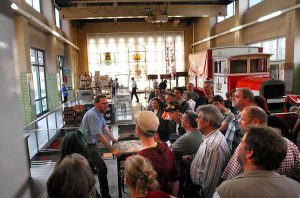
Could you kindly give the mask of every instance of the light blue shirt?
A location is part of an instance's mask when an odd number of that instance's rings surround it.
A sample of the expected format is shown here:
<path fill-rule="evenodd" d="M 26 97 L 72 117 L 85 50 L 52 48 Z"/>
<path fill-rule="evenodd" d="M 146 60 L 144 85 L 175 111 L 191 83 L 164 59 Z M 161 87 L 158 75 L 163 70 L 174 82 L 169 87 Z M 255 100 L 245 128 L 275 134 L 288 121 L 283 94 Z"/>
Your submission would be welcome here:
<path fill-rule="evenodd" d="M 87 143 L 90 144 L 96 144 L 98 141 L 98 136 L 103 133 L 105 127 L 107 126 L 103 114 L 99 112 L 99 110 L 94 107 L 93 108 L 86 112 L 81 123 L 81 124 L 80 128 L 86 132 L 87 139 Z"/>

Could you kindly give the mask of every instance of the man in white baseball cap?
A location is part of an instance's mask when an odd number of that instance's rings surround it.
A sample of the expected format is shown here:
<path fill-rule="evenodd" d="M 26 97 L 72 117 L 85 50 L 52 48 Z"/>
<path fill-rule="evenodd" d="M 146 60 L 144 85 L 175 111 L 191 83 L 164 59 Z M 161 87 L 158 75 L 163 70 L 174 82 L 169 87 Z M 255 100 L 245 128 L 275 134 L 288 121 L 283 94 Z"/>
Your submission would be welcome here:
<path fill-rule="evenodd" d="M 143 150 L 141 150 L 138 154 L 148 158 L 158 175 L 158 179 L 160 186 L 160 190 L 168 193 L 176 197 L 178 193 L 179 181 L 179 177 L 177 167 L 176 169 L 174 154 L 168 147 L 165 143 L 156 142 L 154 136 L 157 132 L 159 125 L 159 120 L 154 112 L 148 111 L 143 111 L 136 117 L 136 133 L 140 139 L 143 146 Z"/>

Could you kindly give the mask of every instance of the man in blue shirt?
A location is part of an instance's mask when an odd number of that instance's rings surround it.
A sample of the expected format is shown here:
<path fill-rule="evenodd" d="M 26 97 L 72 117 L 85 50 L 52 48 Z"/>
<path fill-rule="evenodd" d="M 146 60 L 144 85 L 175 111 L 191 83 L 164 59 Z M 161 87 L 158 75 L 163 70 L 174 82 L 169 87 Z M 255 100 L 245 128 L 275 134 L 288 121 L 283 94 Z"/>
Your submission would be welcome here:
<path fill-rule="evenodd" d="M 113 142 L 117 141 L 113 136 L 110 130 L 106 124 L 103 114 L 107 111 L 108 103 L 107 99 L 105 95 L 98 95 L 95 99 L 93 108 L 86 112 L 83 118 L 80 128 L 86 132 L 87 140 L 87 145 L 90 159 L 99 172 L 102 172 L 102 177 L 98 177 L 100 185 L 101 195 L 102 193 L 102 198 L 110 198 L 107 177 L 107 169 L 106 165 L 100 156 L 98 150 L 96 143 L 100 142 L 110 150 L 117 157 L 121 155 L 120 151 L 111 145 L 103 134 L 104 132 Z"/>
<path fill-rule="evenodd" d="M 64 98 L 63 103 L 66 103 L 68 99 L 68 91 L 64 83 L 63 82 L 61 91 Z"/>

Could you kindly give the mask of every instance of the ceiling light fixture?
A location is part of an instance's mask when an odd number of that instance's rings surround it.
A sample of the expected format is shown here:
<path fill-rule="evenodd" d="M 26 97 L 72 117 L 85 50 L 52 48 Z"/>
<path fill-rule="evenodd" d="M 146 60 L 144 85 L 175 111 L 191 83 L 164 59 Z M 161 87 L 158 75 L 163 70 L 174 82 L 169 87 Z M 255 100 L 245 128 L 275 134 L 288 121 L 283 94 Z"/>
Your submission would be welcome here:
<path fill-rule="evenodd" d="M 164 23 L 168 22 L 168 16 L 167 14 L 163 14 L 161 15 L 150 15 L 146 17 L 145 16 L 145 21 L 149 22 L 150 23 Z"/>
<path fill-rule="evenodd" d="M 18 6 L 14 3 L 12 3 L 11 6 L 12 9 L 17 10 L 18 10 Z"/>
<path fill-rule="evenodd" d="M 52 29 L 52 34 L 56 36 L 57 37 L 61 36 L 59 34 L 59 33 L 53 30 Z"/>
<path fill-rule="evenodd" d="M 212 37 L 210 37 L 203 39 L 203 42 L 209 41 L 211 38 Z"/>
<path fill-rule="evenodd" d="M 282 12 L 281 11 L 278 11 L 274 12 L 265 16 L 259 18 L 258 21 L 259 22 L 260 22 L 273 18 L 278 16 L 282 14 Z"/>
<path fill-rule="evenodd" d="M 231 28 L 230 31 L 231 32 L 232 32 L 242 29 L 242 26 L 236 26 L 238 27 Z"/>
<path fill-rule="evenodd" d="M 272 13 L 259 18 L 260 19 L 255 20 L 245 24 L 232 28 L 231 29 L 218 34 L 212 36 L 196 42 L 190 45 L 190 47 L 193 47 L 202 43 L 206 42 L 206 41 L 214 39 L 228 34 L 238 30 L 243 29 L 250 26 L 257 24 L 257 23 L 265 21 L 270 19 L 281 15 L 296 9 L 300 8 L 300 3 L 299 3 L 295 5 L 285 9 L 278 11 Z"/>

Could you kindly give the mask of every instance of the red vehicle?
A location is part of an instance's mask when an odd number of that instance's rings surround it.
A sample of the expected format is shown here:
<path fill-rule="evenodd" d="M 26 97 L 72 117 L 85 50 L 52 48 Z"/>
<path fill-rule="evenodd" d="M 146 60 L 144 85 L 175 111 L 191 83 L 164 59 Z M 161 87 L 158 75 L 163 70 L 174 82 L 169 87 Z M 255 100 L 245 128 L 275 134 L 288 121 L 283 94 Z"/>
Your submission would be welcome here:
<path fill-rule="evenodd" d="M 241 47 L 228 47 L 214 48 L 201 52 L 189 55 L 190 64 L 189 73 L 189 77 L 195 77 L 196 86 L 202 87 L 202 83 L 206 80 L 213 80 L 214 84 L 214 95 L 220 95 L 225 98 L 227 92 L 237 88 L 247 87 L 253 91 L 254 95 L 263 95 L 267 100 L 270 110 L 274 112 L 282 112 L 285 101 L 285 82 L 278 80 L 274 80 L 270 78 L 270 70 L 269 72 L 270 58 L 271 54 L 263 53 L 263 48 L 261 47 L 239 46 Z"/>

